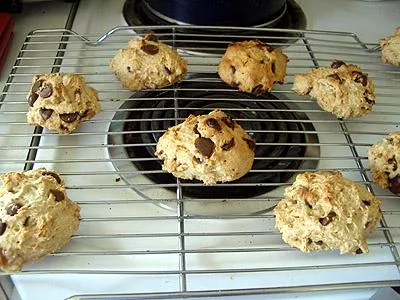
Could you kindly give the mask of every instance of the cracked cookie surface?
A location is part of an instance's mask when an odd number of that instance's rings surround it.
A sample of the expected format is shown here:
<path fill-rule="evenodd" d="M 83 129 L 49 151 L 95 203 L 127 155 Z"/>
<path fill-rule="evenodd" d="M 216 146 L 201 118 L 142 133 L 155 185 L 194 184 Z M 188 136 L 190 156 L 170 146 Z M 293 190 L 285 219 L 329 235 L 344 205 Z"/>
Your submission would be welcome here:
<path fill-rule="evenodd" d="M 27 118 L 28 123 L 34 125 L 38 125 L 62 134 L 68 134 L 78 128 L 83 121 L 93 118 L 100 110 L 100 106 L 97 91 L 93 88 L 88 86 L 83 76 L 75 74 L 53 73 L 34 76 L 32 83 L 27 99 L 29 107 Z"/>
<path fill-rule="evenodd" d="M 5 271 L 14 272 L 20 271 L 23 266 L 59 249 L 68 243 L 73 233 L 78 229 L 80 210 L 78 205 L 67 197 L 63 181 L 57 173 L 42 168 L 37 170 L 22 172 L 9 172 L 0 177 L 3 184 L 0 190 L 0 268 Z"/>
<path fill-rule="evenodd" d="M 219 64 L 218 71 L 220 78 L 230 86 L 237 88 L 241 91 L 251 93 L 258 95 L 271 91 L 276 82 L 283 83 L 286 75 L 286 69 L 288 58 L 280 49 L 275 49 L 268 45 L 258 40 L 249 40 L 251 41 L 236 42 L 229 45 Z"/>
<path fill-rule="evenodd" d="M 368 154 L 369 164 L 371 169 L 373 180 L 376 183 L 383 189 L 388 189 L 394 193 L 400 195 L 400 131 L 389 134 L 381 141 L 375 144 L 369 149 Z"/>
<path fill-rule="evenodd" d="M 146 34 L 143 39 L 133 40 L 129 40 L 127 48 L 120 49 L 115 56 L 110 62 L 110 67 L 114 72 L 116 76 L 120 81 L 123 87 L 133 91 L 151 88 L 162 88 L 173 84 L 185 78 L 187 70 L 187 62 L 179 55 L 177 51 L 164 43 L 160 42 L 154 34 Z"/>
<path fill-rule="evenodd" d="M 248 173 L 252 166 L 254 158 L 255 142 L 237 122 L 220 110 L 215 110 L 208 114 L 196 116 L 191 115 L 182 123 L 168 129 L 158 141 L 155 155 L 163 161 L 163 170 L 173 174 L 176 177 L 184 179 L 197 179 L 202 181 L 206 184 L 214 184 L 218 182 L 226 182 L 235 180 L 243 176 Z"/>
<path fill-rule="evenodd" d="M 320 67 L 311 69 L 305 74 L 296 74 L 294 80 L 293 90 L 300 95 L 309 95 L 316 100 L 318 104 L 322 109 L 335 115 L 336 117 L 346 119 L 350 117 L 359 117 L 367 115 L 371 111 L 376 99 L 374 85 L 372 81 L 368 79 L 368 75 L 362 72 L 359 66 L 351 64 L 347 64 L 339 60 L 334 60 L 330 67 Z"/>
<path fill-rule="evenodd" d="M 340 172 L 305 172 L 297 176 L 295 182 L 289 187 L 285 189 L 284 198 L 279 202 L 274 210 L 276 221 L 276 227 L 282 234 L 283 240 L 290 245 L 299 249 L 304 252 L 339 249 L 341 254 L 349 252 L 357 254 L 369 252 L 366 238 L 366 234 L 375 230 L 377 223 L 381 216 L 380 206 L 381 202 L 364 188 L 343 177 Z"/>

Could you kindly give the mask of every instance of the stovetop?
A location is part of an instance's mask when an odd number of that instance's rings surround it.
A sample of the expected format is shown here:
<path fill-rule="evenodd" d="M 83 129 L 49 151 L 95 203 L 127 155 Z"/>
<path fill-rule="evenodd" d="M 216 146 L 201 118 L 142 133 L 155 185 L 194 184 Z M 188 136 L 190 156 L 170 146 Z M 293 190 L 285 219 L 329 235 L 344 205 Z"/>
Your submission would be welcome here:
<path fill-rule="evenodd" d="M 61 71 L 84 73 L 90 84 L 99 90 L 103 110 L 94 120 L 84 124 L 78 132 L 67 137 L 55 135 L 45 131 L 41 136 L 39 153 L 35 159 L 35 167 L 45 166 L 59 170 L 66 180 L 70 197 L 77 200 L 82 207 L 82 227 L 69 246 L 39 263 L 27 267 L 25 275 L 12 276 L 22 295 L 36 295 L 51 282 L 60 290 L 65 287 L 63 295 L 96 292 L 158 292 L 182 290 L 185 286 L 189 290 L 259 288 L 269 282 L 269 286 L 303 285 L 314 273 L 314 266 L 328 264 L 326 268 L 319 267 L 319 283 L 333 283 L 332 269 L 341 271 L 339 281 L 380 280 L 398 278 L 397 268 L 390 263 L 393 259 L 383 226 L 370 240 L 371 254 L 364 257 L 339 256 L 335 253 L 304 255 L 283 245 L 273 226 L 273 219 L 268 210 L 278 200 L 287 184 L 286 180 L 258 185 L 262 188 L 281 185 L 278 189 L 273 189 L 266 197 L 262 194 L 254 198 L 256 214 L 246 212 L 241 216 L 231 217 L 243 208 L 235 208 L 224 215 L 225 204 L 203 210 L 205 200 L 212 206 L 213 198 L 189 194 L 183 195 L 198 203 L 187 211 L 168 188 L 177 189 L 177 182 L 159 183 L 155 193 L 153 183 L 133 162 L 141 160 L 138 154 L 114 159 L 112 149 L 123 149 L 121 138 L 116 141 L 110 137 L 121 136 L 121 132 L 148 131 L 159 134 L 163 127 L 155 128 L 150 121 L 148 128 L 120 127 L 110 132 L 110 124 L 121 124 L 121 114 L 133 113 L 144 104 L 125 105 L 137 101 L 138 96 L 121 88 L 108 68 L 108 59 L 134 35 L 133 30 L 121 30 L 97 47 L 87 46 L 78 39 L 71 38 Z M 364 169 L 359 167 L 359 162 L 366 166 L 366 151 L 369 145 L 383 137 L 386 132 L 396 130 L 399 111 L 393 96 L 398 88 L 393 77 L 397 71 L 379 64 L 379 53 L 366 51 L 350 36 L 333 36 L 322 34 L 310 34 L 306 36 L 319 64 L 326 65 L 339 54 L 341 59 L 361 65 L 377 83 L 380 101 L 369 117 L 342 122 L 323 112 L 309 99 L 294 95 L 290 90 L 294 73 L 301 72 L 314 65 L 302 39 L 285 49 L 291 60 L 286 84 L 281 86 L 265 99 L 249 99 L 244 95 L 239 95 L 229 87 L 221 87 L 215 72 L 219 56 L 181 49 L 181 54 L 189 59 L 190 75 L 184 83 L 184 87 L 210 91 L 222 91 L 232 104 L 235 99 L 250 106 L 256 104 L 261 113 L 248 122 L 249 115 L 237 113 L 244 107 L 228 106 L 228 110 L 253 131 L 266 137 L 259 145 L 264 148 L 276 146 L 275 139 L 268 140 L 270 134 L 278 134 L 289 129 L 269 124 L 266 120 L 280 117 L 270 116 L 275 110 L 299 114 L 301 121 L 296 123 L 311 125 L 302 129 L 318 137 L 304 144 L 301 137 L 288 142 L 296 144 L 300 151 L 311 143 L 319 150 L 306 158 L 313 164 L 300 165 L 300 169 L 341 169 L 346 176 L 362 183 Z M 11 127 L 3 126 L 2 140 L 2 170 L 21 170 L 26 162 L 26 154 L 32 135 L 32 128 L 26 125 L 24 119 L 25 103 L 23 99 L 33 73 L 48 71 L 53 64 L 57 43 L 52 43 L 63 33 L 35 32 L 27 44 L 27 50 L 14 77 L 18 84 L 12 85 L 4 108 L 10 112 L 3 114 L 3 125 L 10 123 Z M 98 3 L 88 1 L 82 3 L 73 29 L 93 40 L 114 25 L 123 24 L 122 14 L 115 14 L 116 8 L 105 2 L 101 11 L 97 9 Z M 385 201 L 384 212 L 390 224 L 396 228 L 396 197 L 373 187 Z M 154 95 L 139 95 L 140 99 L 160 97 L 171 99 L 171 89 L 167 88 Z M 65 276 L 72 269 L 79 270 L 81 286 L 70 276 Z M 304 5 L 309 24 L 316 24 L 317 19 L 309 15 L 314 8 Z M 154 141 L 140 141 L 140 148 L 154 147 Z M 101 288 L 88 284 L 94 278 L 104 281 Z M 205 111 L 212 108 L 196 103 L 191 109 Z M 199 183 L 182 183 L 181 188 L 202 187 Z M 177 110 L 184 114 L 172 117 L 183 121 L 185 109 L 184 105 Z M 222 274 L 217 281 L 207 270 Z M 372 28 L 371 37 L 375 35 L 384 31 Z M 128 274 L 122 277 L 115 274 L 124 269 Z M 349 7 L 360 7 L 360 3 L 348 2 Z M 127 162 L 125 167 L 115 164 L 118 160 Z M 269 173 L 267 166 L 261 166 L 262 173 Z M 48 52 L 43 52 L 43 42 L 47 42 Z M 177 266 L 186 266 L 186 272 L 182 273 Z M 185 105 L 189 96 L 184 93 L 182 97 Z M 172 38 L 167 35 L 160 38 L 168 42 Z M 225 36 L 220 43 L 229 42 L 229 36 Z M 384 34 L 389 34 L 394 29 L 392 25 Z M 291 166 L 291 172 L 298 172 L 297 167 Z M 294 276 L 293 266 L 301 276 Z M 231 203 L 241 203 L 244 199 L 240 198 Z M 347 263 L 351 268 L 337 267 Z M 97 269 L 97 274 L 84 274 Z M 33 275 L 44 272 L 52 275 Z M 282 139 L 277 145 L 288 143 Z M 193 98 L 204 98 L 201 93 Z M 260 201 L 265 207 L 258 208 Z M 51 290 L 52 295 L 61 295 Z M 205 88 L 204 83 L 212 87 Z"/>

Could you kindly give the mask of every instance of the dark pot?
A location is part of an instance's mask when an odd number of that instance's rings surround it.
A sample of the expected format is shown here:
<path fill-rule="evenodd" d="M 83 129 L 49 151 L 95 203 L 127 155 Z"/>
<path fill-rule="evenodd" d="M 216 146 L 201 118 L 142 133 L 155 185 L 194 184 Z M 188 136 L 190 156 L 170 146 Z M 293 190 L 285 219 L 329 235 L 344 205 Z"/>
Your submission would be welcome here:
<path fill-rule="evenodd" d="M 172 19 L 176 22 L 198 25 L 242 26 L 256 26 L 267 22 L 276 18 L 283 10 L 286 0 L 197 0 L 142 0 L 161 17 Z"/>

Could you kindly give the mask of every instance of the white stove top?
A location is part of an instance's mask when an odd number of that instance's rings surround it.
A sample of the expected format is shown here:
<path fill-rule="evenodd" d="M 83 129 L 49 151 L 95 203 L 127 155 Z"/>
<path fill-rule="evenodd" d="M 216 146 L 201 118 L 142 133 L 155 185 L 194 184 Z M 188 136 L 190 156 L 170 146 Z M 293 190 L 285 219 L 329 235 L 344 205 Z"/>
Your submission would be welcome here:
<path fill-rule="evenodd" d="M 51 274 L 53 275 L 29 275 L 13 276 L 14 283 L 23 299 L 43 299 L 43 295 L 49 299 L 62 299 L 70 295 L 95 293 L 116 293 L 170 291 L 179 290 L 179 283 L 176 279 L 176 275 L 157 275 L 157 287 L 152 276 L 84 275 Z M 298 0 L 307 15 L 308 29 L 356 32 L 363 41 L 374 43 L 381 37 L 390 34 L 399 25 L 400 1 L 369 2 L 344 0 L 336 1 Z M 124 184 L 123 180 L 116 184 L 112 163 L 93 162 L 91 168 L 104 174 L 91 179 L 71 175 L 82 171 L 77 167 L 67 164 L 59 164 L 55 167 L 66 175 L 70 197 L 83 203 L 83 218 L 123 216 L 129 217 L 133 214 L 123 206 L 109 206 L 110 211 L 105 215 L 105 211 L 84 203 L 99 199 L 116 199 L 120 201 L 132 199 L 132 190 L 117 187 Z M 110 262 L 104 262 L 102 256 L 88 260 L 83 256 L 78 259 L 60 256 L 44 260 L 40 266 L 32 265 L 30 271 L 59 268 L 70 268 L 89 269 L 101 264 L 111 269 L 120 269 L 130 264 L 149 270 L 160 268 L 160 262 L 166 270 L 171 269 L 179 258 L 179 254 L 175 253 L 171 257 L 171 261 L 166 261 L 164 256 L 141 256 L 142 260 L 128 256 L 122 259 L 109 256 Z M 123 0 L 113 1 L 82 1 L 72 29 L 79 33 L 90 33 L 93 38 L 106 32 L 111 28 L 125 23 L 121 14 Z M 41 145 L 62 145 L 67 147 L 65 151 L 51 149 L 39 151 L 36 167 L 42 166 L 51 167 L 47 160 L 80 159 L 97 159 L 103 162 L 108 156 L 106 149 L 99 147 L 81 150 L 68 147 L 81 144 L 100 145 L 108 143 L 103 135 L 97 135 L 61 137 L 50 135 L 42 137 Z M 234 274 L 222 276 L 218 282 L 207 278 L 189 287 L 193 290 L 258 287 L 266 281 L 272 286 L 277 285 L 277 280 L 284 285 L 298 285 L 305 284 L 310 275 L 315 277 L 315 272 L 302 272 L 302 278 L 295 277 L 289 272 L 277 276 L 274 272 L 257 278 Z M 310 264 L 310 256 L 314 257 L 313 264 L 334 263 L 380 262 L 392 259 L 389 249 L 376 246 L 367 257 L 337 257 L 337 252 L 323 256 L 311 254 L 305 257 L 297 252 L 289 255 L 300 264 Z M 96 76 L 107 69 L 106 63 L 102 62 L 96 68 L 96 60 L 90 61 L 95 68 L 70 68 L 65 65 L 79 65 L 79 59 L 75 59 L 72 51 L 61 70 L 67 72 L 89 72 L 88 79 L 99 91 L 118 90 L 119 86 L 111 82 L 103 87 Z M 95 122 L 89 122 L 82 127 L 83 132 L 104 132 L 109 125 L 105 120 L 110 120 L 121 103 L 109 101 L 109 92 L 100 93 L 104 111 L 96 117 Z M 383 87 L 379 92 L 383 103 L 369 118 L 373 121 L 384 121 L 393 122 L 397 116 L 386 113 L 391 110 L 398 114 L 398 107 L 393 107 L 393 98 L 387 95 L 394 89 L 381 78 L 376 78 Z M 142 206 L 135 206 L 134 216 L 149 216 L 158 215 L 166 219 L 161 232 L 175 232 L 177 224 L 176 220 L 168 221 L 174 214 L 148 203 Z M 344 144 L 343 147 L 321 147 L 322 155 L 327 157 L 342 156 L 352 156 L 342 135 L 320 135 L 320 143 Z M 98 228 L 89 227 L 91 222 L 84 222 L 81 227 L 81 234 L 129 233 L 133 231 L 114 224 L 111 229 L 108 222 L 98 224 Z M 113 244 L 103 245 L 100 240 L 94 244 L 97 251 L 123 248 L 143 249 L 155 247 L 154 242 L 135 241 L 131 244 L 115 239 Z M 363 274 L 365 280 L 378 280 L 398 278 L 398 269 L 377 265 L 374 270 Z M 320 284 L 335 282 L 336 275 L 348 278 L 343 281 L 353 282 L 357 280 L 358 269 L 345 273 L 333 275 L 331 270 L 321 270 L 318 274 Z M 217 226 L 222 232 L 230 222 L 216 223 L 209 220 L 200 218 L 197 222 L 189 223 L 189 230 L 195 232 L 200 228 L 206 231 L 217 230 L 212 226 Z M 355 168 L 354 160 L 324 160 L 317 166 L 321 169 Z M 267 222 L 256 222 L 251 219 L 235 225 L 240 227 L 231 230 L 262 231 L 274 225 Z M 368 129 L 364 128 L 365 123 L 349 123 L 349 129 L 353 131 L 375 131 L 396 130 L 391 127 L 372 126 Z M 82 199 L 80 186 L 115 185 L 116 189 L 91 190 L 90 199 Z M 373 288 L 365 290 L 334 294 L 349 299 L 361 299 L 373 293 Z M 192 268 L 213 268 L 219 264 L 206 256 L 199 256 L 199 261 L 193 261 Z M 89 240 L 82 243 L 73 243 L 66 249 L 70 251 L 84 251 L 93 246 Z M 318 121 L 314 124 L 318 132 L 330 131 L 337 125 Z M 379 136 L 356 135 L 356 143 L 374 143 Z M 240 238 L 234 246 L 241 247 L 247 243 L 264 243 L 256 238 Z M 110 55 L 119 47 L 123 46 L 128 37 L 124 35 L 110 51 L 102 52 Z M 241 257 L 233 255 L 225 259 L 236 261 L 230 264 L 232 268 L 242 266 Z M 330 119 L 329 115 L 322 113 L 312 113 L 308 116 L 313 120 Z M 278 252 L 273 257 L 274 263 L 288 260 L 287 254 Z M 170 241 L 166 239 L 164 248 L 175 249 L 177 240 Z M 290 46 L 285 50 L 293 57 L 297 58 L 296 46 Z M 28 134 L 15 140 L 15 144 L 25 143 L 24 138 L 29 144 L 30 138 Z M 360 180 L 358 172 L 350 171 L 345 175 L 356 180 Z M 255 258 L 246 263 L 254 264 L 257 259 L 267 259 L 258 253 L 254 253 Z M 150 234 L 154 229 L 137 228 L 137 233 Z M 380 75 L 381 70 L 367 64 L 363 66 Z M 300 103 L 300 109 L 315 109 L 314 105 Z M 281 244 L 279 239 L 272 237 L 269 241 L 271 246 Z M 119 98 L 128 98 L 131 93 L 124 91 L 118 92 Z M 46 27 L 62 27 L 57 19 Z M 330 54 L 321 54 L 320 61 L 331 59 Z M 372 238 L 375 243 L 382 242 L 380 233 Z M 360 156 L 365 156 L 366 147 L 360 147 Z M 309 61 L 299 68 L 304 70 L 311 66 Z M 381 192 L 389 198 L 388 205 L 392 205 L 391 196 L 387 193 Z M 371 28 L 369 24 L 372 19 L 378 25 Z M 171 197 L 168 193 L 162 196 L 159 192 L 155 197 Z M 16 169 L 21 169 L 22 164 L 11 165 Z M 306 300 L 314 295 L 302 294 Z M 359 60 L 350 54 L 348 56 L 350 60 Z M 209 58 L 209 63 L 212 67 L 216 63 Z M 15 99 L 22 97 L 22 93 L 14 95 Z M 107 74 L 101 81 L 110 79 Z M 377 60 L 376 55 L 372 55 L 371 60 Z M 11 153 L 6 158 L 12 158 L 15 153 Z M 288 73 L 300 71 L 295 68 Z M 279 191 L 272 194 L 279 197 Z M 5 171 L 9 164 L 2 167 Z M 10 116 L 10 122 L 16 121 Z M 136 223 L 127 223 L 134 227 Z M 289 260 L 285 265 L 292 265 Z M 263 296 L 258 299 L 267 299 Z M 289 77 L 288 82 L 293 80 Z"/>

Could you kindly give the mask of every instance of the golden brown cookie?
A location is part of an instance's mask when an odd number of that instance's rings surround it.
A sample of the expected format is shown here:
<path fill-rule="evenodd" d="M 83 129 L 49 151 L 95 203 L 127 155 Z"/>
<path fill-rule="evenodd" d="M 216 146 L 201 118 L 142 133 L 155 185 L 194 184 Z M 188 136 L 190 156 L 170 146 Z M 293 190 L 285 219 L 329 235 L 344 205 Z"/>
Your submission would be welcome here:
<path fill-rule="evenodd" d="M 280 49 L 275 49 L 268 45 L 258 40 L 249 40 L 251 41 L 236 42 L 229 45 L 219 64 L 218 72 L 221 79 L 229 85 L 237 88 L 242 91 L 259 95 L 271 91 L 276 82 L 283 83 L 286 75 L 286 69 L 288 58 Z"/>
<path fill-rule="evenodd" d="M 203 115 L 197 116 L 191 115 L 182 123 L 168 129 L 158 141 L 155 155 L 163 161 L 163 170 L 171 173 L 178 178 L 189 179 L 197 179 L 202 181 L 206 184 L 214 184 L 218 182 L 226 182 L 235 180 L 246 174 L 251 168 L 254 160 L 255 140 L 249 136 L 243 128 L 223 112 L 219 110 L 215 110 L 207 115 Z"/>
<path fill-rule="evenodd" d="M 78 128 L 83 121 L 93 118 L 95 114 L 99 112 L 100 106 L 97 91 L 87 85 L 83 76 L 75 74 L 50 73 L 35 76 L 32 81 L 32 85 L 27 97 L 29 108 L 27 115 L 27 120 L 29 124 L 38 125 L 62 134 L 68 134 Z"/>
<path fill-rule="evenodd" d="M 19 172 L 10 172 L 0 177 L 3 185 L 0 189 L 0 268 L 5 271 L 12 272 L 20 271 L 23 266 L 59 249 L 68 243 L 72 235 L 79 228 L 79 218 L 80 210 L 78 205 L 67 197 L 63 180 L 54 172 L 42 168 L 33 171 Z"/>
<path fill-rule="evenodd" d="M 391 190 L 395 194 L 400 194 L 400 131 L 398 132 L 394 132 L 385 137 L 383 140 L 373 145 L 368 152 L 369 164 L 371 169 L 373 180 L 376 183 L 382 188 Z"/>
<path fill-rule="evenodd" d="M 127 48 L 120 49 L 115 56 L 110 62 L 110 67 L 121 82 L 122 86 L 130 90 L 135 91 L 150 88 L 161 88 L 172 84 L 182 80 L 185 76 L 187 71 L 187 64 L 186 60 L 182 59 L 176 50 L 161 42 L 157 38 L 154 34 L 146 34 L 143 39 L 135 40 L 129 40 Z"/>
<path fill-rule="evenodd" d="M 382 58 L 382 62 L 384 63 L 388 63 L 396 66 L 400 66 L 400 27 L 398 27 L 395 31 L 393 35 L 381 39 L 380 42 Z"/>
<path fill-rule="evenodd" d="M 320 67 L 311 69 L 305 74 L 296 74 L 294 80 L 293 90 L 300 95 L 309 95 L 317 100 L 320 107 L 326 111 L 333 113 L 336 117 L 346 119 L 350 117 L 359 117 L 367 115 L 371 111 L 375 101 L 375 94 L 373 82 L 368 79 L 368 75 L 362 72 L 358 66 L 351 64 L 347 64 L 339 60 L 334 60 L 330 67 Z"/>
<path fill-rule="evenodd" d="M 298 175 L 293 185 L 285 189 L 284 197 L 277 205 L 274 211 L 276 218 L 276 227 L 282 234 L 283 240 L 290 245 L 297 248 L 304 252 L 318 251 L 332 249 L 338 249 L 341 253 L 365 253 L 369 251 L 366 239 L 366 234 L 375 230 L 377 223 L 381 216 L 380 206 L 381 202 L 364 188 L 343 177 L 340 172 L 306 172 Z"/>

